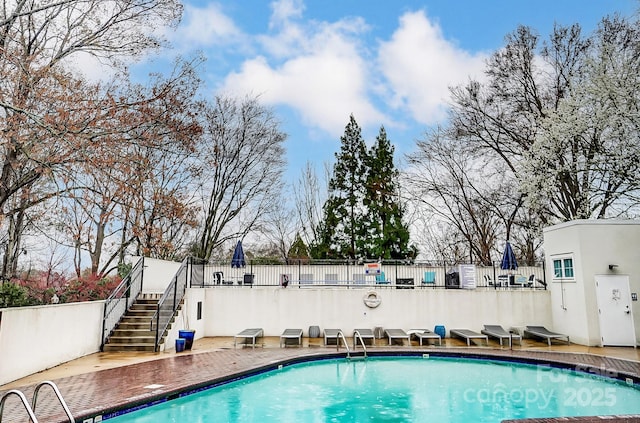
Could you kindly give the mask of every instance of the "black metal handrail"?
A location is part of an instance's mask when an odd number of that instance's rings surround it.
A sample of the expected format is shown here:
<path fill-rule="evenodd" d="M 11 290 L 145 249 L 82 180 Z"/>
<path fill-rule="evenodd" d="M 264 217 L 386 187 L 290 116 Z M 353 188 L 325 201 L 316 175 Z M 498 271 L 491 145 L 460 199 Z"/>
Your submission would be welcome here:
<path fill-rule="evenodd" d="M 182 261 L 181 265 L 158 302 L 156 312 L 152 318 L 150 324 L 150 330 L 155 332 L 155 351 L 158 351 L 162 337 L 174 316 L 185 294 L 188 281 L 188 270 L 190 262 L 190 256 Z"/>
<path fill-rule="evenodd" d="M 136 300 L 142 289 L 144 262 L 144 257 L 141 257 L 128 274 L 105 301 L 103 313 L 103 317 L 102 340 L 100 350 L 103 351 L 104 346 L 108 337 L 129 308 Z"/>

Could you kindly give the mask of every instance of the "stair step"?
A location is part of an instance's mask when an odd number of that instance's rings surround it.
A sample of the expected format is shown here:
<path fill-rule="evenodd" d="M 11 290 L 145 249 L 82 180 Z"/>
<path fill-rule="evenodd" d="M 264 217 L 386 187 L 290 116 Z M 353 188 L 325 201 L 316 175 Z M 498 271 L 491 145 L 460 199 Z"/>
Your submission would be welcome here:
<path fill-rule="evenodd" d="M 115 330 L 114 330 L 111 336 L 114 337 L 155 337 L 155 331 L 152 331 L 147 328 L 143 329 L 132 329 L 119 327 Z"/>
<path fill-rule="evenodd" d="M 155 303 L 134 303 L 130 308 L 129 310 L 152 310 L 155 312 L 157 309 L 157 304 Z"/>
<path fill-rule="evenodd" d="M 113 336 L 109 337 L 108 344 L 146 344 L 148 343 L 155 344 L 155 333 L 154 335 L 144 336 Z"/>
<path fill-rule="evenodd" d="M 147 321 L 145 322 L 120 322 L 120 323 L 115 330 L 121 329 L 124 330 L 151 330 L 149 329 L 151 326 L 151 322 Z"/>
<path fill-rule="evenodd" d="M 136 301 L 141 302 L 157 302 L 161 298 L 163 294 L 159 293 L 155 294 L 145 293 L 141 293 L 143 294 L 140 294 L 136 300 Z"/>
<path fill-rule="evenodd" d="M 147 315 L 152 316 L 156 313 L 156 309 L 137 309 L 131 308 L 125 313 L 128 315 Z"/>
<path fill-rule="evenodd" d="M 105 344 L 104 351 L 116 352 L 123 351 L 142 351 L 151 352 L 155 351 L 155 346 L 152 344 Z"/>

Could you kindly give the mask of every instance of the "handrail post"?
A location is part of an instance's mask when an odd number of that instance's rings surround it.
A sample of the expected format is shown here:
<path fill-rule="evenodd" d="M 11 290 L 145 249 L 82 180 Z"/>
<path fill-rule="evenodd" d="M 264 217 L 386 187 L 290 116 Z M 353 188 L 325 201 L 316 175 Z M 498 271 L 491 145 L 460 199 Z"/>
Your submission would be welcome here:
<path fill-rule="evenodd" d="M 103 319 L 102 323 L 101 340 L 100 351 L 102 352 L 104 351 L 105 339 L 106 324 L 107 314 L 107 306 L 108 302 L 105 300 L 103 303 Z"/>
<path fill-rule="evenodd" d="M 71 423 L 75 423 L 75 420 L 71 412 L 63 398 L 56 384 L 50 381 L 44 381 L 39 384 L 35 387 L 32 402 L 32 409 L 34 413 L 36 408 L 37 398 L 38 393 L 42 386 L 46 385 L 50 386 L 53 390 L 70 422 Z"/>
<path fill-rule="evenodd" d="M 173 305 L 173 309 L 175 312 L 176 308 L 177 290 L 178 281 L 178 277 L 176 276 L 174 279 L 174 284 Z"/>
<path fill-rule="evenodd" d="M 143 255 L 141 259 L 140 279 L 140 292 L 142 292 L 142 290 L 144 282 L 144 273 L 145 263 L 144 265 L 145 258 Z"/>
<path fill-rule="evenodd" d="M 5 402 L 9 395 L 17 395 L 25 408 L 32 422 L 33 423 L 39 423 L 31 408 L 26 398 L 22 392 L 18 390 L 9 390 L 4 394 L 0 400 L 0 423 L 2 420 L 2 415 Z"/>
<path fill-rule="evenodd" d="M 161 306 L 158 302 L 157 306 L 156 315 L 156 326 L 155 333 L 156 331 L 155 337 L 155 341 L 154 352 L 158 352 L 159 346 L 159 328 L 160 310 Z M 153 325 L 153 320 L 152 323 Z"/>

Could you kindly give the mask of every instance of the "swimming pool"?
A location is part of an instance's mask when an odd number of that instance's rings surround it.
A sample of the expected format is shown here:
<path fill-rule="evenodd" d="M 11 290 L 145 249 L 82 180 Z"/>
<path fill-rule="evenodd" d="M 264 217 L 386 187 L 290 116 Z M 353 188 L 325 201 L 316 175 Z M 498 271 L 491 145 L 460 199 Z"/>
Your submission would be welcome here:
<path fill-rule="evenodd" d="M 208 421 L 235 422 L 373 422 L 382 421 L 405 422 L 429 421 L 448 422 L 499 422 L 504 419 L 513 418 L 622 414 L 640 414 L 640 389 L 609 378 L 549 367 L 484 360 L 449 358 L 392 357 L 353 361 L 342 359 L 321 360 L 297 364 L 236 381 L 116 417 L 103 416 L 111 423 L 184 422 Z"/>

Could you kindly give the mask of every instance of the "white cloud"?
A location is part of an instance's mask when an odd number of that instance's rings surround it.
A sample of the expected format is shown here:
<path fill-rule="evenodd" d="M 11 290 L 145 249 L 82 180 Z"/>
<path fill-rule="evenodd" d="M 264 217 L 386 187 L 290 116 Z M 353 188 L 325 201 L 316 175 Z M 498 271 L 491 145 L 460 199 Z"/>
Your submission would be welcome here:
<path fill-rule="evenodd" d="M 186 48 L 191 49 L 231 43 L 234 44 L 244 37 L 242 32 L 229 17 L 225 15 L 217 4 L 213 3 L 204 8 L 199 8 L 192 5 L 185 5 L 183 20 L 183 24 L 180 25 L 175 33 L 169 35 L 173 42 L 175 44 L 181 48 Z"/>
<path fill-rule="evenodd" d="M 449 98 L 448 87 L 463 83 L 471 77 L 480 78 L 486 56 L 482 53 L 473 55 L 460 49 L 456 45 L 445 39 L 439 26 L 429 20 L 423 11 L 405 13 L 400 19 L 400 25 L 389 41 L 381 43 L 378 60 L 380 68 L 390 87 L 392 97 L 390 104 L 402 109 L 407 109 L 416 121 L 426 124 L 432 124 L 443 120 L 446 116 L 446 105 Z"/>
<path fill-rule="evenodd" d="M 241 95 L 248 93 L 259 95 L 266 104 L 285 105 L 297 110 L 306 124 L 323 130 L 334 136 L 342 134 L 350 113 L 354 115 L 361 126 L 374 123 L 378 126 L 382 119 L 382 113 L 378 111 L 367 96 L 369 73 L 369 65 L 361 56 L 361 47 L 357 36 L 367 29 L 362 19 L 358 18 L 331 23 L 308 23 L 303 27 L 287 19 L 298 14 L 281 12 L 278 21 L 280 30 L 272 36 L 261 37 L 260 41 L 267 54 L 245 61 L 239 71 L 228 75 L 221 90 Z M 270 60 L 277 62 L 273 65 Z"/>
<path fill-rule="evenodd" d="M 238 71 L 228 74 L 219 90 L 236 95 L 259 95 L 266 104 L 287 106 L 296 111 L 309 130 L 320 129 L 334 137 L 342 134 L 349 115 L 353 113 L 362 128 L 378 129 L 379 125 L 405 127 L 413 120 L 423 124 L 433 124 L 445 119 L 450 86 L 463 83 L 471 77 L 481 77 L 486 56 L 482 54 L 470 54 L 444 38 L 439 26 L 429 20 L 423 11 L 405 13 L 399 20 L 399 25 L 389 40 L 379 42 L 376 60 L 371 60 L 365 42 L 370 28 L 361 17 L 352 17 L 333 22 L 305 21 L 302 15 L 305 5 L 299 0 L 282 0 L 273 3 L 270 23 L 271 33 L 256 37 L 262 53 L 244 61 Z M 393 121 L 388 117 L 392 113 L 405 122 Z"/>
<path fill-rule="evenodd" d="M 304 6 L 302 0 L 279 0 L 272 3 L 271 4 L 272 13 L 270 21 L 270 28 L 272 28 L 289 21 L 293 18 L 299 18 L 303 16 Z"/>

